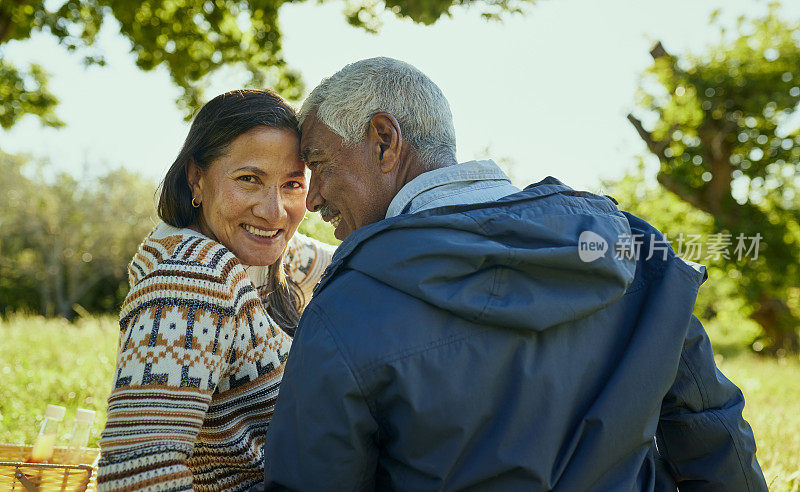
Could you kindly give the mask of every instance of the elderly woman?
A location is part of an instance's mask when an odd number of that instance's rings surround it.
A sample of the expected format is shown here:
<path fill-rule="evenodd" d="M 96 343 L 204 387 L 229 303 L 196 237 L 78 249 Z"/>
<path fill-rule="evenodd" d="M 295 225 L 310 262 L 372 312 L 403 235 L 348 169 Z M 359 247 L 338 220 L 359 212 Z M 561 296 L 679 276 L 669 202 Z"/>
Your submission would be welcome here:
<path fill-rule="evenodd" d="M 99 465 L 98 488 L 102 490 L 150 488 L 159 489 L 245 490 L 263 479 L 263 446 L 295 326 L 312 290 L 331 258 L 332 248 L 294 233 L 304 216 L 307 187 L 305 166 L 298 156 L 297 120 L 293 109 L 271 91 L 233 91 L 216 97 L 199 111 L 180 152 L 162 183 L 158 208 L 162 221 L 145 239 L 129 266 L 131 290 L 121 310 L 117 368 L 108 408 L 108 418 L 100 442 L 102 457 Z"/>

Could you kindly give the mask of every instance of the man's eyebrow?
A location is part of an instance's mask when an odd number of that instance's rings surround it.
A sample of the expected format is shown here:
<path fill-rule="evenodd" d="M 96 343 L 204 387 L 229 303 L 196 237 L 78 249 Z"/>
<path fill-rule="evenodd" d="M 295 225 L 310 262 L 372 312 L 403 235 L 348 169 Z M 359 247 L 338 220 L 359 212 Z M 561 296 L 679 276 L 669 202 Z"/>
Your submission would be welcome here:
<path fill-rule="evenodd" d="M 287 174 L 286 177 L 289 178 L 301 177 L 305 177 L 305 170 L 297 170 L 299 171 L 294 171 Z"/>
<path fill-rule="evenodd" d="M 323 154 L 322 150 L 318 148 L 305 148 L 301 154 L 301 158 L 304 162 L 308 163 L 311 158 L 319 156 Z"/>

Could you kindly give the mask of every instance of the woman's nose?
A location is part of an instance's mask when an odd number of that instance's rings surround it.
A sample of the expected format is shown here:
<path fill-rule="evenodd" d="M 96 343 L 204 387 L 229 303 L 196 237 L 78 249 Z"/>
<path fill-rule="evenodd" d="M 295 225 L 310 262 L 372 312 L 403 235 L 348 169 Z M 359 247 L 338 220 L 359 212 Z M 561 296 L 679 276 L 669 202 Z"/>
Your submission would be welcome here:
<path fill-rule="evenodd" d="M 270 186 L 263 194 L 253 208 L 254 215 L 276 225 L 287 216 L 284 200 L 279 190 Z"/>
<path fill-rule="evenodd" d="M 319 194 L 319 179 L 317 178 L 317 174 L 312 171 L 306 201 L 306 206 L 309 211 L 314 212 L 318 210 L 325 202 L 324 198 Z"/>

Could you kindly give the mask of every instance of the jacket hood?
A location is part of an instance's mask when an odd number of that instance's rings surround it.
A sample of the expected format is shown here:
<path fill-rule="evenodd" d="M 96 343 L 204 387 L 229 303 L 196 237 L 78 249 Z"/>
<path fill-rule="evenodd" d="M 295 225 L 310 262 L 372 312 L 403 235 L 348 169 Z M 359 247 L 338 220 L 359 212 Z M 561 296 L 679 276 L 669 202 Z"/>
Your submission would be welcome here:
<path fill-rule="evenodd" d="M 628 220 L 609 198 L 572 190 L 554 178 L 549 177 L 519 192 L 494 202 L 462 206 L 449 206 L 391 218 L 356 230 L 338 249 L 331 265 L 318 286 L 318 291 L 345 269 L 352 269 L 469 321 L 493 326 L 540 331 L 558 324 L 583 318 L 607 306 L 623 295 L 634 277 L 635 261 L 615 254 L 614 248 L 621 238 L 632 236 Z"/>

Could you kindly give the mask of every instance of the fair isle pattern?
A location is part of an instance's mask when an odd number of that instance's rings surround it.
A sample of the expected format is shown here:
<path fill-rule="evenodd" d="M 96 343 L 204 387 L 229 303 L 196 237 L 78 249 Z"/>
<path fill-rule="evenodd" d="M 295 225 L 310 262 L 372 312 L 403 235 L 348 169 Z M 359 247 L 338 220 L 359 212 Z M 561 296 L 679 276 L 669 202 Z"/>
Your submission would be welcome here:
<path fill-rule="evenodd" d="M 120 313 L 120 334 L 115 382 L 109 401 L 107 422 L 100 441 L 102 452 L 98 475 L 98 490 L 245 490 L 263 480 L 263 444 L 292 340 L 270 319 L 246 270 L 227 248 L 193 231 L 161 224 L 146 238 L 128 268 L 132 287 Z M 332 249 L 296 235 L 288 245 L 293 264 L 286 271 L 303 289 L 312 288 L 330 260 Z"/>
<path fill-rule="evenodd" d="M 287 275 L 296 283 L 303 293 L 304 302 L 307 304 L 312 296 L 313 290 L 327 267 L 331 262 L 336 247 L 305 236 L 297 232 L 289 242 L 284 263 Z M 246 270 L 251 280 L 260 292 L 267 282 L 268 267 L 262 266 L 247 266 Z"/>
<path fill-rule="evenodd" d="M 288 249 L 285 262 L 288 274 L 298 285 L 303 292 L 306 304 L 310 300 L 315 286 L 321 277 L 324 271 L 331 262 L 335 247 L 296 233 Z"/>

